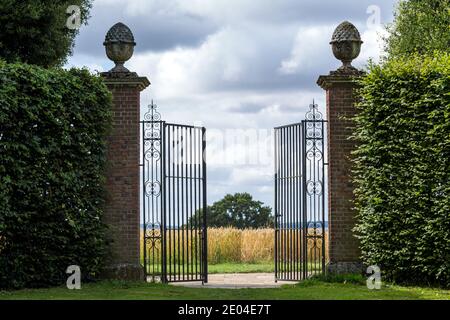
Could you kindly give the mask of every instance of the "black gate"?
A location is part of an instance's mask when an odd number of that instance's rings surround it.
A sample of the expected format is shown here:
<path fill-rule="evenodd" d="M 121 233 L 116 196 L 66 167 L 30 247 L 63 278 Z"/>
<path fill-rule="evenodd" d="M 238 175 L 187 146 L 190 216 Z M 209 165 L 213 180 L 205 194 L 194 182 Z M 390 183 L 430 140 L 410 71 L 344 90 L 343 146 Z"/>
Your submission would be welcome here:
<path fill-rule="evenodd" d="M 325 269 L 326 238 L 325 203 L 325 157 L 324 149 L 325 141 L 325 121 L 316 104 L 312 103 L 310 110 L 306 115 L 306 119 L 299 123 L 275 128 L 275 274 L 276 280 L 293 281 L 301 280 L 316 274 L 322 274 Z"/>
<path fill-rule="evenodd" d="M 152 101 L 142 123 L 142 187 L 143 193 L 141 205 L 143 224 L 143 263 L 147 281 L 175 282 L 194 281 L 207 282 L 207 239 L 206 216 L 207 197 L 206 193 L 205 128 L 163 122 Z"/>

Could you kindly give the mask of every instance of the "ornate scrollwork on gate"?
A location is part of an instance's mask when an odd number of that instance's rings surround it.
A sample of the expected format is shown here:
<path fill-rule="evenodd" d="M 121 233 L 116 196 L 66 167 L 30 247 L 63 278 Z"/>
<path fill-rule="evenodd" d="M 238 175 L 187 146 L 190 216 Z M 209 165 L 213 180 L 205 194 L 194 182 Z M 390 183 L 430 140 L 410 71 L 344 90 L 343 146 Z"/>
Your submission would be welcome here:
<path fill-rule="evenodd" d="M 303 178 L 306 182 L 305 198 L 306 206 L 306 214 L 307 222 L 306 239 L 308 255 L 308 274 L 310 275 L 321 272 L 324 267 L 325 224 L 324 212 L 325 208 L 324 171 L 324 144 L 324 129 L 325 121 L 323 115 L 319 110 L 317 104 L 313 102 L 310 106 L 309 112 L 307 112 L 304 123 L 305 129 L 305 158 L 306 164 L 305 175 Z"/>
<path fill-rule="evenodd" d="M 161 257 L 162 237 L 161 216 L 162 212 L 161 203 L 161 189 L 162 185 L 161 168 L 162 152 L 161 148 L 162 144 L 162 137 L 163 123 L 161 120 L 161 114 L 157 111 L 157 107 L 153 102 L 148 106 L 148 110 L 144 115 L 144 120 L 142 121 L 143 157 L 143 168 L 142 172 L 143 176 L 143 214 L 144 236 L 143 242 L 144 250 L 144 265 L 146 269 L 147 280 L 156 282 L 161 280 Z"/>

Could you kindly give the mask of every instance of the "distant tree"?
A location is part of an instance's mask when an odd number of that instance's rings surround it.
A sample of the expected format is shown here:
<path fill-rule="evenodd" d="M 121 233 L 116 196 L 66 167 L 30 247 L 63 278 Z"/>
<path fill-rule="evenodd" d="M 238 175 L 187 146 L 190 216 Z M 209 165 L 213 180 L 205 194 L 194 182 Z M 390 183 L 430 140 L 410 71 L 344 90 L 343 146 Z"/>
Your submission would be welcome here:
<path fill-rule="evenodd" d="M 207 213 L 208 227 L 234 227 L 239 229 L 273 227 L 273 218 L 271 214 L 272 209 L 268 206 L 264 206 L 262 202 L 253 200 L 252 196 L 247 193 L 237 193 L 233 195 L 227 195 L 221 200 L 215 203 L 207 208 Z M 197 213 L 195 218 L 199 218 Z"/>
<path fill-rule="evenodd" d="M 387 28 L 389 35 L 386 39 L 386 50 L 390 58 L 393 58 L 410 54 L 416 52 L 420 54 L 430 53 L 436 50 L 450 52 L 450 0 L 401 0 L 398 4 L 395 14 L 394 22 Z"/>
<path fill-rule="evenodd" d="M 75 37 L 78 33 L 78 28 L 72 28 L 73 24 L 69 24 L 71 28 L 67 27 L 67 22 L 72 12 L 67 13 L 67 9 L 72 5 L 80 6 L 80 24 L 86 24 L 91 6 L 92 0 L 65 0 L 61 1 L 47 0 L 0 0 L 0 58 L 8 62 L 21 62 L 38 65 L 45 67 L 60 66 L 64 64 L 67 58 L 72 52 Z M 70 18 L 69 22 L 76 21 Z"/>

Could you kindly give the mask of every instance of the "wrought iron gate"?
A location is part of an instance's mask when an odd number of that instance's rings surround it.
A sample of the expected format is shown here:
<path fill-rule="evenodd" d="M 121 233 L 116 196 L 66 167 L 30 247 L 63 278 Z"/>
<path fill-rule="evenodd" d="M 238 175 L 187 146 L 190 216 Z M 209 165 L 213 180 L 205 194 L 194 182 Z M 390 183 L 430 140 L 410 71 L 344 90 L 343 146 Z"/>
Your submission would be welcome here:
<path fill-rule="evenodd" d="M 142 161 L 141 168 L 143 194 L 141 204 L 143 223 L 143 261 L 146 279 L 150 281 L 173 282 L 196 281 L 207 282 L 207 238 L 206 215 L 207 197 L 206 193 L 205 128 L 167 123 L 161 120 L 161 116 L 152 101 L 142 123 Z"/>
<path fill-rule="evenodd" d="M 310 110 L 306 115 L 306 119 L 299 123 L 275 128 L 275 280 L 294 281 L 301 280 L 316 274 L 324 273 L 325 268 L 326 237 L 325 204 L 325 166 L 328 165 L 324 162 L 325 154 L 324 150 L 325 140 L 325 121 L 316 104 L 310 105 Z"/>

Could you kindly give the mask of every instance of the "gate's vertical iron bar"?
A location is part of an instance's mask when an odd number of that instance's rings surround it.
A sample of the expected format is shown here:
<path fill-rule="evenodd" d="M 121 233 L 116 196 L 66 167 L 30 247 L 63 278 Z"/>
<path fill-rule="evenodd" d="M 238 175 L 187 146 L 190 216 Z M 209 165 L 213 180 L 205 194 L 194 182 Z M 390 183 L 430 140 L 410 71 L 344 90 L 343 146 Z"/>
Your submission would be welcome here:
<path fill-rule="evenodd" d="M 321 145 L 322 151 L 321 149 L 322 155 L 322 191 L 322 225 L 322 274 L 325 274 L 325 265 L 326 261 L 325 260 L 326 248 L 325 243 L 326 239 L 325 234 L 326 230 L 325 229 L 325 190 L 326 186 L 325 175 L 325 162 L 326 164 L 325 157 L 325 123 L 326 122 L 322 121 L 321 133 L 321 137 L 322 141 Z"/>
<path fill-rule="evenodd" d="M 275 129 L 274 136 L 275 163 L 275 215 L 274 219 L 275 235 L 275 276 L 277 281 L 280 278 L 278 266 L 279 256 L 278 246 L 279 240 L 278 241 L 279 233 L 279 217 L 280 213 L 279 204 L 278 198 L 279 198 L 280 191 L 278 187 L 279 180 L 280 178 L 278 166 L 278 152 L 279 144 L 278 140 L 279 136 L 279 132 L 278 129 Z"/>
<path fill-rule="evenodd" d="M 311 222 L 312 217 L 313 219 L 314 211 L 314 194 L 310 191 L 314 192 L 314 186 L 311 191 L 308 187 L 311 188 L 309 182 L 313 180 L 314 162 L 314 158 L 310 159 L 308 155 L 310 148 L 313 143 L 313 140 L 308 139 L 308 126 L 309 122 L 307 120 L 305 123 L 305 128 L 307 145 L 307 149 L 305 154 L 307 159 L 307 193 L 308 205 L 306 213 L 307 215 L 306 225 L 307 229 L 306 235 L 307 239 L 306 238 L 307 254 L 307 265 L 308 269 L 307 277 L 313 276 L 315 266 L 314 255 L 314 250 L 311 250 L 310 238 L 309 237 Z"/>
<path fill-rule="evenodd" d="M 285 127 L 283 130 L 283 163 L 284 167 L 283 182 L 284 193 L 283 200 L 284 204 L 283 215 L 283 227 L 284 259 L 284 279 L 288 279 L 289 274 L 288 273 L 288 242 L 287 231 L 286 229 L 288 225 L 288 184 L 287 179 L 288 175 L 287 150 L 288 137 L 287 136 L 287 130 Z"/>
<path fill-rule="evenodd" d="M 199 177 L 198 182 L 197 197 L 199 210 L 198 225 L 197 225 L 199 237 L 199 247 L 200 277 L 203 281 L 204 268 L 203 259 L 203 236 L 202 223 L 203 219 L 202 198 L 201 192 L 202 186 L 202 167 L 201 169 L 202 161 L 202 133 L 200 130 L 198 133 L 198 139 L 197 139 L 199 151 L 198 154 L 198 175 Z"/>
<path fill-rule="evenodd" d="M 290 234 L 291 256 L 291 280 L 295 280 L 295 244 L 294 240 L 295 234 L 295 196 L 296 198 L 295 189 L 295 183 L 294 185 L 295 177 L 295 145 L 294 130 L 294 126 L 290 126 L 289 130 L 290 132 L 290 158 L 291 166 L 290 180 L 289 178 L 291 188 L 290 192 L 291 202 L 290 207 L 291 205 L 290 222 Z"/>
<path fill-rule="evenodd" d="M 299 280 L 303 277 L 304 268 L 303 261 L 304 254 L 303 249 L 303 216 L 302 217 L 303 211 L 303 206 L 304 202 L 303 195 L 303 178 L 304 180 L 303 165 L 304 162 L 303 157 L 303 137 L 302 126 L 301 123 L 298 127 L 299 139 L 299 172 L 300 176 L 299 181 L 299 185 L 300 191 L 299 196 L 300 200 L 298 217 L 299 221 L 298 223 L 299 227 L 299 249 L 300 253 L 299 262 L 300 271 Z"/>
<path fill-rule="evenodd" d="M 207 283 L 208 281 L 208 275 L 207 252 L 207 185 L 206 181 L 207 177 L 206 158 L 206 130 L 203 126 L 202 131 L 203 140 L 202 143 L 202 153 L 203 175 L 203 217 L 204 239 L 204 253 L 203 251 L 204 257 L 204 282 Z"/>
<path fill-rule="evenodd" d="M 166 145 L 165 140 L 165 131 L 166 127 L 165 122 L 160 122 L 160 174 L 161 184 L 160 188 L 161 212 L 162 235 L 161 242 L 162 268 L 162 272 L 161 277 L 163 283 L 168 283 L 167 274 L 167 264 L 166 257 L 167 259 L 166 244 L 166 233 L 167 229 L 166 220 L 166 194 L 165 190 L 166 186 L 165 179 L 166 181 L 165 164 L 165 149 Z"/>
<path fill-rule="evenodd" d="M 178 271 L 176 275 L 176 280 L 179 280 L 181 274 L 180 255 L 181 244 L 180 241 L 180 191 L 179 189 L 180 183 L 179 179 L 180 175 L 180 131 L 178 126 L 176 127 L 177 135 L 177 174 L 176 178 L 177 192 L 177 250 L 177 257 Z"/>
<path fill-rule="evenodd" d="M 276 211 L 277 215 L 275 217 L 275 225 L 276 245 L 275 249 L 276 251 L 275 258 L 276 266 L 275 264 L 276 271 L 276 275 L 277 279 L 280 279 L 279 270 L 279 216 L 280 212 L 279 207 L 279 196 L 280 192 L 279 187 L 279 180 L 280 176 L 279 167 L 279 131 L 277 128 L 275 131 L 275 151 L 276 149 L 275 157 L 275 161 L 276 175 L 277 179 L 275 180 L 276 202 Z"/>
<path fill-rule="evenodd" d="M 186 275 L 186 279 L 189 280 L 190 267 L 189 264 L 190 263 L 189 256 L 189 247 L 190 243 L 189 232 L 189 210 L 188 203 L 189 205 L 188 184 L 189 179 L 188 170 L 188 144 L 189 138 L 188 129 L 187 126 L 184 130 L 185 134 L 184 145 L 185 146 L 184 153 L 184 173 L 185 177 L 183 182 L 185 190 L 184 195 L 185 193 L 185 203 L 184 205 L 185 209 L 184 222 L 185 244 L 185 261 Z"/>
<path fill-rule="evenodd" d="M 284 228 L 285 210 L 285 187 L 284 182 L 285 184 L 284 176 L 285 178 L 284 148 L 285 148 L 284 141 L 284 129 L 282 129 L 281 134 L 281 153 L 280 157 L 281 165 L 281 210 L 281 222 L 280 220 L 281 226 L 281 265 L 281 271 L 283 279 L 285 279 L 285 240 Z"/>
<path fill-rule="evenodd" d="M 186 243 L 185 241 L 186 247 L 186 279 L 189 280 L 190 272 L 189 247 L 190 243 L 189 236 L 189 192 L 188 185 L 189 179 L 188 162 L 188 152 L 189 132 L 188 128 L 185 128 L 184 132 L 186 135 L 184 141 L 185 146 L 184 153 L 184 173 L 185 177 L 184 181 L 185 193 L 186 198 L 185 199 L 185 207 L 186 211 L 185 218 L 185 233 Z"/>
<path fill-rule="evenodd" d="M 286 136 L 286 149 L 285 147 L 286 155 L 286 175 L 285 179 L 286 183 L 286 224 L 285 228 L 286 236 L 286 255 L 287 259 L 286 264 L 287 262 L 286 275 L 288 280 L 292 279 L 291 278 L 291 261 L 290 230 L 290 222 L 291 224 L 290 213 L 291 215 L 290 206 L 291 195 L 290 184 L 290 129 L 289 127 L 285 128 Z"/>
<path fill-rule="evenodd" d="M 310 174 L 310 179 L 312 182 L 312 192 L 310 196 L 311 206 L 309 214 L 310 214 L 310 221 L 308 225 L 313 227 L 312 233 L 313 237 L 312 238 L 311 249 L 307 249 L 311 251 L 312 255 L 311 259 L 312 259 L 313 263 L 311 263 L 311 274 L 314 275 L 317 269 L 317 262 L 316 237 L 315 239 L 316 233 L 316 216 L 317 212 L 316 185 L 315 186 L 316 180 L 316 165 L 317 167 L 316 155 L 314 154 L 316 146 L 316 134 L 315 129 L 316 128 L 312 127 L 311 142 L 311 149 L 313 153 L 311 157 Z M 308 244 L 310 244 L 310 240 L 308 237 Z M 314 126 L 315 122 L 310 123 Z"/>
<path fill-rule="evenodd" d="M 202 215 L 203 213 L 201 210 L 202 205 L 201 204 L 201 193 L 200 195 L 201 189 L 201 150 L 201 132 L 198 132 L 198 136 L 196 138 L 198 148 L 197 157 L 197 161 L 196 166 L 197 168 L 198 178 L 196 182 L 196 199 L 198 207 L 197 224 L 197 231 L 199 243 L 198 244 L 199 271 L 199 276 L 202 280 L 203 276 L 203 245 L 202 238 L 203 236 L 201 228 Z"/>
<path fill-rule="evenodd" d="M 299 190 L 298 193 L 299 200 L 298 207 L 297 219 L 298 239 L 297 238 L 298 244 L 299 255 L 298 260 L 298 268 L 299 270 L 298 279 L 301 279 L 303 270 L 302 265 L 302 257 L 303 259 L 302 250 L 302 243 L 303 245 L 302 236 L 303 232 L 302 227 L 302 213 L 303 199 L 302 195 L 303 189 L 302 183 L 303 179 L 302 164 L 303 164 L 302 153 L 302 146 L 303 148 L 302 139 L 302 133 L 301 128 L 302 128 L 301 124 L 297 126 L 298 142 L 298 182 L 297 180 Z"/>
<path fill-rule="evenodd" d="M 298 199 L 297 210 L 297 249 L 298 253 L 297 262 L 297 279 L 301 278 L 302 267 L 301 260 L 302 257 L 301 252 L 301 245 L 302 243 L 301 238 L 302 230 L 301 219 L 302 197 L 302 187 L 301 183 L 302 179 L 302 170 L 301 172 L 302 164 L 302 159 L 301 155 L 302 155 L 301 149 L 302 145 L 301 140 L 302 142 L 301 135 L 301 125 L 297 125 L 296 129 L 297 137 L 297 195 Z"/>
<path fill-rule="evenodd" d="M 197 141 L 196 143 L 197 130 L 198 129 L 194 128 L 193 133 L 193 162 L 192 167 L 194 180 L 193 178 L 192 199 L 193 197 L 194 219 L 194 227 L 193 231 L 194 239 L 194 266 L 195 276 L 198 281 L 198 243 L 197 224 L 197 220 L 198 212 L 196 196 L 197 176 L 197 170 L 196 166 L 197 160 Z"/>
<path fill-rule="evenodd" d="M 171 277 L 172 282 L 176 277 L 177 271 L 176 263 L 177 265 L 177 252 L 176 247 L 177 249 L 176 234 L 177 230 L 176 213 L 177 208 L 176 203 L 177 199 L 176 198 L 176 193 L 175 189 L 176 183 L 176 165 L 178 160 L 177 149 L 177 136 L 176 127 L 171 126 L 173 137 L 173 145 L 172 149 L 173 157 L 173 161 L 172 165 L 173 171 L 172 185 L 173 201 L 173 228 L 172 232 L 173 240 L 173 260 L 174 266 L 173 273 Z"/>
<path fill-rule="evenodd" d="M 288 182 L 289 184 L 288 176 L 289 178 L 288 157 L 288 145 L 289 141 L 288 134 L 288 129 L 284 127 L 284 160 L 285 172 L 284 177 L 285 193 L 284 202 L 285 200 L 284 221 L 284 232 L 285 254 L 285 279 L 289 279 L 289 248 L 288 243 L 289 239 L 288 235 L 289 217 L 289 206 L 288 208 L 289 200 L 289 187 Z"/>
<path fill-rule="evenodd" d="M 282 170 L 282 130 L 280 129 L 278 136 L 278 153 L 279 151 L 278 157 L 279 161 L 278 162 L 279 165 L 278 172 L 279 177 L 278 182 L 278 189 L 279 193 L 278 202 L 278 208 L 279 212 L 278 223 L 279 230 L 278 231 L 279 242 L 278 253 L 279 277 L 281 278 L 283 277 L 282 270 L 282 254 L 283 256 L 282 249 L 283 245 L 282 240 L 282 217 L 283 213 L 282 208 L 283 203 L 282 199 L 283 195 L 282 182 L 282 178 L 283 174 Z"/>
<path fill-rule="evenodd" d="M 286 188 L 286 219 L 285 223 L 286 245 L 286 278 L 290 281 L 290 258 L 291 260 L 290 251 L 290 195 L 290 186 L 289 182 L 290 182 L 289 178 L 290 174 L 290 156 L 289 152 L 290 148 L 290 139 L 289 132 L 290 134 L 289 128 L 285 128 L 285 152 L 286 174 L 285 178 Z"/>
<path fill-rule="evenodd" d="M 197 281 L 198 279 L 198 268 L 199 258 L 198 254 L 199 248 L 198 243 L 199 239 L 198 230 L 198 223 L 199 215 L 197 201 L 197 185 L 198 181 L 197 168 L 198 159 L 197 142 L 197 129 L 194 129 L 194 135 L 193 139 L 194 145 L 194 161 L 193 165 L 194 169 L 194 178 L 195 176 L 193 193 L 194 205 L 195 211 L 194 220 L 194 224 L 195 246 L 195 275 Z"/>
<path fill-rule="evenodd" d="M 150 219 L 150 215 L 151 213 L 151 218 L 152 234 L 155 230 L 154 217 L 155 208 L 154 207 L 154 198 L 153 194 L 150 195 L 153 195 L 149 199 L 149 221 Z M 153 154 L 151 154 L 150 168 L 149 173 L 149 180 L 152 184 L 154 180 L 154 161 Z M 150 239 L 152 240 L 152 250 L 151 254 L 152 268 L 152 275 L 155 276 L 155 256 L 154 243 L 156 242 L 153 242 L 155 239 Z M 152 131 L 151 140 L 151 148 L 154 148 L 153 132 Z M 154 121 L 152 121 L 151 125 L 153 130 L 154 125 L 155 125 Z M 153 150 L 149 150 L 153 153 L 155 151 Z M 154 235 L 153 233 L 152 236 Z"/>
<path fill-rule="evenodd" d="M 291 152 L 290 156 L 291 166 L 290 185 L 291 187 L 291 211 L 290 218 L 291 216 L 290 229 L 291 256 L 291 274 L 292 280 L 296 280 L 295 274 L 296 270 L 295 269 L 296 258 L 295 251 L 295 203 L 296 199 L 295 186 L 295 126 L 291 126 L 290 130 L 291 142 Z"/>
<path fill-rule="evenodd" d="M 286 128 L 283 128 L 283 260 L 284 264 L 283 269 L 284 279 L 288 279 L 288 250 L 287 241 L 288 241 L 286 228 L 288 224 L 288 205 L 287 207 L 288 201 L 288 186 L 287 179 L 288 175 L 287 156 L 287 141 L 288 141 Z"/>
<path fill-rule="evenodd" d="M 281 255 L 280 268 L 283 280 L 285 277 L 284 273 L 285 269 L 285 258 L 284 254 L 285 252 L 284 233 L 285 203 L 284 199 L 285 195 L 284 180 L 285 169 L 284 158 L 284 129 L 281 129 L 280 136 L 281 148 L 280 152 L 281 172 L 281 178 L 280 182 L 281 186 L 281 197 L 280 202 L 281 200 L 280 217 L 280 238 L 281 246 L 280 251 Z"/>
<path fill-rule="evenodd" d="M 298 179 L 299 191 L 298 196 L 299 196 L 298 219 L 298 225 L 299 233 L 298 237 L 299 255 L 299 279 L 301 279 L 303 274 L 303 252 L 302 248 L 303 242 L 302 238 L 303 230 L 303 226 L 302 221 L 303 223 L 302 215 L 303 209 L 303 183 L 302 185 L 303 179 L 303 170 L 302 172 L 303 164 L 303 144 L 302 125 L 300 124 L 297 128 L 299 139 L 298 153 L 299 163 L 299 181 Z"/>
<path fill-rule="evenodd" d="M 172 231 L 171 208 L 171 194 L 170 189 L 171 183 L 171 152 L 170 152 L 172 144 L 171 143 L 170 126 L 166 125 L 164 131 L 168 132 L 167 133 L 167 140 L 166 144 L 167 150 L 167 166 L 166 164 L 167 184 L 165 190 L 167 190 L 167 208 L 166 212 L 168 220 L 168 248 L 168 272 L 167 279 L 171 278 L 172 272 L 172 246 L 171 235 Z"/>
<path fill-rule="evenodd" d="M 142 122 L 142 163 L 141 167 L 142 181 L 142 201 L 141 199 L 143 210 L 142 216 L 143 220 L 143 235 L 142 239 L 143 253 L 144 274 L 144 278 L 146 282 L 147 280 L 148 271 L 147 268 L 147 257 L 146 234 L 146 207 L 145 180 L 145 126 L 145 122 Z"/>
<path fill-rule="evenodd" d="M 293 153 L 294 161 L 294 170 L 293 174 L 294 176 L 293 180 L 294 188 L 294 250 L 295 248 L 294 255 L 294 265 L 295 279 L 298 279 L 298 244 L 297 239 L 298 241 L 298 203 L 299 199 L 298 194 L 298 183 L 297 185 L 298 179 L 298 142 L 297 129 L 297 125 L 293 127 L 294 135 L 294 155 Z"/>
<path fill-rule="evenodd" d="M 293 245 L 292 240 L 293 232 L 292 234 L 293 228 L 292 229 L 293 219 L 293 187 L 292 183 L 293 169 L 293 158 L 292 154 L 293 148 L 292 125 L 288 129 L 288 161 L 289 165 L 288 168 L 289 172 L 288 181 L 289 188 L 288 192 L 289 196 L 289 216 L 288 235 L 289 243 L 288 241 L 289 249 L 289 279 L 292 280 L 294 279 L 293 272 Z"/>
<path fill-rule="evenodd" d="M 179 128 L 181 133 L 181 152 L 180 156 L 181 160 L 180 166 L 181 176 L 180 175 L 181 182 L 179 188 L 180 186 L 181 192 L 181 227 L 180 225 L 181 231 L 181 245 L 182 251 L 181 255 L 182 263 L 182 279 L 185 280 L 185 244 L 184 220 L 185 214 L 184 201 L 185 203 L 184 194 L 184 183 L 185 179 L 184 174 L 184 148 L 185 140 L 184 138 L 185 130 L 184 128 L 180 126 Z"/>
<path fill-rule="evenodd" d="M 196 255 L 196 249 L 195 245 L 197 240 L 195 230 L 195 217 L 196 213 L 195 196 L 195 144 L 195 127 L 192 131 L 192 141 L 191 170 L 192 179 L 191 184 L 191 198 L 192 216 L 193 214 L 192 221 L 192 242 L 193 240 L 192 249 L 192 260 L 193 264 L 192 268 L 193 274 L 193 278 L 196 279 L 196 262 L 197 264 Z"/>
<path fill-rule="evenodd" d="M 189 152 L 189 190 L 190 208 L 188 222 L 188 227 L 190 234 L 190 250 L 189 248 L 190 256 L 190 270 L 191 268 L 190 278 L 192 279 L 194 278 L 193 251 L 193 227 L 192 225 L 193 215 L 195 211 L 193 211 L 192 190 L 192 178 L 193 180 L 192 171 L 192 161 L 193 161 L 192 157 L 193 153 L 192 154 L 193 148 L 192 141 L 193 137 L 192 134 L 193 130 L 191 127 L 189 130 L 189 141 L 190 145 Z"/>
<path fill-rule="evenodd" d="M 283 149 L 283 156 L 284 172 L 283 176 L 284 182 L 284 198 L 283 203 L 284 201 L 283 218 L 283 226 L 284 240 L 283 238 L 284 246 L 284 276 L 286 280 L 288 277 L 288 237 L 286 228 L 288 224 L 288 182 L 287 178 L 288 176 L 288 156 L 287 152 L 288 152 L 287 144 L 288 144 L 287 130 L 285 127 L 283 130 L 284 134 Z"/>
<path fill-rule="evenodd" d="M 275 251 L 274 254 L 275 280 L 276 282 L 278 279 L 278 265 L 277 261 L 278 257 L 278 215 L 279 214 L 278 209 L 278 200 L 277 202 L 278 192 L 277 188 L 278 180 L 278 174 L 277 151 L 277 129 L 275 129 L 274 132 L 274 232 L 274 236 L 275 234 L 274 241 L 275 239 L 274 248 Z"/>
<path fill-rule="evenodd" d="M 186 229 L 188 240 L 187 254 L 189 263 L 188 266 L 188 280 L 192 279 L 192 229 L 191 216 L 192 218 L 192 207 L 191 203 L 192 197 L 191 191 L 192 175 L 190 164 L 192 163 L 191 158 L 192 152 L 191 154 L 192 148 L 192 129 L 188 128 L 186 132 L 188 138 L 186 139 L 188 147 L 186 150 L 186 176 L 188 177 L 186 180 L 186 200 L 187 216 Z"/>
<path fill-rule="evenodd" d="M 282 240 L 282 217 L 283 213 L 282 208 L 282 199 L 283 195 L 282 184 L 282 175 L 283 177 L 282 168 L 282 128 L 278 132 L 278 177 L 279 175 L 278 182 L 278 209 L 279 213 L 278 220 L 278 265 L 279 277 L 281 278 L 283 277 L 282 270 L 282 260 L 283 256 L 282 249 L 283 245 Z"/>
<path fill-rule="evenodd" d="M 302 121 L 302 139 L 303 145 L 302 152 L 303 166 L 302 164 L 303 177 L 302 181 L 303 189 L 302 195 L 303 199 L 302 214 L 302 236 L 303 262 L 302 260 L 303 266 L 303 279 L 306 279 L 307 275 L 307 254 L 308 256 L 306 240 L 307 241 L 306 234 L 307 236 L 307 217 L 306 213 L 307 209 L 306 184 L 306 160 L 307 162 L 306 155 L 306 132 L 305 128 L 306 126 L 304 121 Z"/>
<path fill-rule="evenodd" d="M 315 184 L 316 178 L 316 162 L 315 155 L 313 154 L 311 158 L 310 171 L 310 176 L 312 191 L 310 195 L 310 209 L 309 213 L 308 230 L 310 226 L 314 229 L 311 231 L 313 238 L 308 231 L 308 245 L 311 247 L 307 249 L 311 252 L 311 257 L 312 263 L 310 263 L 311 267 L 311 275 L 315 274 L 317 260 L 316 259 L 317 250 L 315 250 L 315 242 L 316 224 L 315 226 L 316 206 Z M 311 143 L 311 150 L 314 152 L 315 144 L 315 133 L 313 128 L 312 132 Z M 312 124 L 314 125 L 314 121 Z"/>

